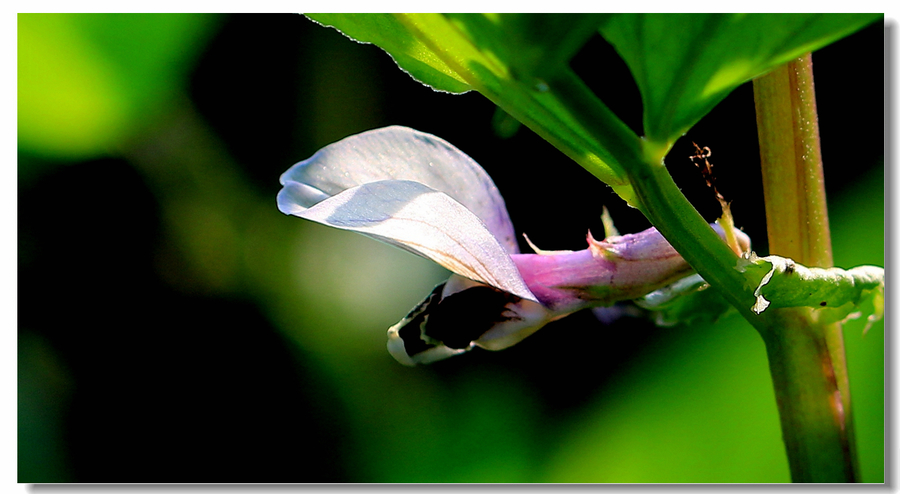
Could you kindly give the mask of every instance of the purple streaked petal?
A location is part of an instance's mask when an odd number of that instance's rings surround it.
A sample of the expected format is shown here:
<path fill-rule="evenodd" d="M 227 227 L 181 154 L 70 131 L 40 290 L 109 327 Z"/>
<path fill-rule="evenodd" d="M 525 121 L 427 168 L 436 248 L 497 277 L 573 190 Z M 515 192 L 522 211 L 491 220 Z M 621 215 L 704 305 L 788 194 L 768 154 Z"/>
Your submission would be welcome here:
<path fill-rule="evenodd" d="M 543 305 L 556 312 L 572 312 L 588 307 L 610 305 L 618 301 L 636 299 L 674 282 L 694 271 L 656 229 L 652 227 L 642 232 L 610 237 L 599 242 L 588 235 L 588 249 L 570 252 L 556 252 L 551 255 L 533 254 L 516 254 L 512 258 L 529 288 Z M 749 249 L 749 238 L 742 232 L 735 230 L 736 235 L 743 249 Z M 713 229 L 721 236 L 725 236 L 721 226 L 713 224 Z"/>
<path fill-rule="evenodd" d="M 389 350 L 396 359 L 406 365 L 429 363 L 463 353 L 476 346 L 490 350 L 501 350 L 517 343 L 552 321 L 582 309 L 599 306 L 598 318 L 610 320 L 624 314 L 640 316 L 641 310 L 633 306 L 613 306 L 618 301 L 634 299 L 675 282 L 691 272 L 691 268 L 654 227 L 641 233 L 610 237 L 598 242 L 588 235 L 588 248 L 580 251 L 545 251 L 541 254 L 518 254 L 511 257 L 538 303 L 500 292 L 481 283 L 455 275 L 439 286 L 408 315 L 388 330 Z M 749 249 L 749 239 L 742 232 L 735 232 L 742 246 Z M 722 228 L 713 226 L 720 236 L 724 236 Z"/>

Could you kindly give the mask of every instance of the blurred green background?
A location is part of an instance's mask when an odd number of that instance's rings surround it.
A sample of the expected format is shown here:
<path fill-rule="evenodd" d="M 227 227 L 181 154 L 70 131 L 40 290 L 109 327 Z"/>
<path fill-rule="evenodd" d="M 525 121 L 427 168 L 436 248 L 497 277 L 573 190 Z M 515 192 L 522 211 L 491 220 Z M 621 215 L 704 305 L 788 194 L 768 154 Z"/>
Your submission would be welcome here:
<path fill-rule="evenodd" d="M 515 347 L 495 353 L 478 350 L 428 367 L 404 368 L 385 351 L 386 331 L 448 274 L 425 260 L 368 239 L 284 216 L 274 207 L 280 173 L 322 146 L 353 133 L 395 123 L 443 136 L 481 163 L 495 179 L 517 228 L 543 249 L 582 249 L 586 230 L 601 231 L 600 207 L 607 204 L 621 232 L 634 232 L 650 226 L 603 185 L 525 128 L 517 129 L 482 96 L 440 94 L 415 83 L 375 46 L 358 44 L 299 15 L 18 15 L 18 481 L 28 482 L 786 482 L 789 476 L 763 344 L 752 328 L 734 315 L 713 326 L 659 328 L 631 318 L 603 326 L 587 311 L 553 323 Z M 884 264 L 884 202 L 882 52 L 884 29 L 880 22 L 813 55 L 836 265 Z M 714 219 L 716 203 L 689 159 L 693 141 L 712 148 L 718 185 L 759 253 L 767 253 L 752 92 L 748 84 L 738 89 L 677 143 L 667 162 L 676 180 L 706 217 Z M 862 337 L 862 323 L 851 322 L 845 330 L 863 482 L 884 481 L 884 331 L 881 322 Z M 640 131 L 641 109 L 637 89 L 616 53 L 597 35 L 573 61 L 573 67 L 627 124 Z"/>

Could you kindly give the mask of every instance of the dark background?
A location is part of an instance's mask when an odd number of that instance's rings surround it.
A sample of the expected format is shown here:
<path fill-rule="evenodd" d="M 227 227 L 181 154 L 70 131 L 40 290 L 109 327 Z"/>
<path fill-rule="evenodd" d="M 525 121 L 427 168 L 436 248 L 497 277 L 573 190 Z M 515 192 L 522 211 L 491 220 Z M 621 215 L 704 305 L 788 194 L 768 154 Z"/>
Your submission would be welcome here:
<path fill-rule="evenodd" d="M 541 465 L 563 463 L 572 427 L 587 414 L 630 400 L 620 387 L 634 369 L 661 360 L 660 356 L 704 351 L 690 342 L 714 331 L 661 328 L 630 318 L 603 327 L 587 311 L 556 322 L 507 352 L 478 351 L 424 368 L 406 369 L 393 362 L 383 348 L 384 325 L 376 315 L 361 350 L 330 354 L 354 336 L 345 332 L 340 316 L 348 308 L 311 298 L 295 308 L 301 315 L 292 325 L 283 314 L 291 314 L 272 293 L 295 290 L 276 264 L 258 270 L 260 259 L 290 259 L 281 249 L 256 245 L 252 236 L 314 243 L 321 231 L 275 210 L 279 174 L 324 145 L 356 132 L 397 123 L 442 136 L 481 163 L 500 188 L 517 229 L 543 249 L 582 249 L 586 231 L 601 232 L 600 206 L 607 205 L 620 231 L 634 233 L 650 225 L 599 182 L 525 127 L 506 139 L 494 132 L 495 106 L 477 93 L 456 96 L 435 92 L 413 81 L 376 47 L 353 42 L 298 15 L 235 15 L 217 18 L 188 73 L 188 85 L 124 149 L 85 159 L 50 157 L 19 148 L 18 223 L 19 482 L 117 482 L 576 481 Z M 843 197 L 861 180 L 882 174 L 884 94 L 881 89 L 884 28 L 878 23 L 813 54 L 828 197 Z M 690 159 L 693 141 L 712 149 L 718 188 L 732 203 L 736 224 L 750 235 L 758 252 L 767 253 L 752 86 L 739 87 L 675 145 L 666 162 L 677 183 L 708 220 L 715 220 L 719 208 Z M 572 66 L 628 125 L 640 132 L 642 103 L 622 60 L 599 35 L 573 61 Z M 368 383 L 353 376 L 375 374 L 405 401 L 360 411 L 358 398 Z M 772 469 L 745 472 L 749 481 L 783 481 L 786 468 L 776 446 Z M 233 235 L 220 237 L 216 216 L 196 204 L 218 204 L 234 213 Z M 677 449 L 679 443 L 651 431 L 672 429 L 662 421 L 643 437 L 649 451 Z M 719 450 L 683 454 L 695 459 L 697 482 Z M 777 438 L 771 396 L 762 396 L 769 427 L 763 435 Z M 337 342 L 314 346 L 304 334 L 332 331 Z M 438 273 L 411 296 L 407 309 L 442 275 Z M 241 188 L 203 188 L 232 176 Z M 754 348 L 755 370 L 765 369 L 760 343 Z M 654 481 L 638 467 L 629 479 Z M 261 208 L 240 212 L 243 198 Z M 396 320 L 407 310 L 385 306 Z M 862 243 L 884 242 L 878 231 Z M 357 242 L 352 234 L 339 234 L 339 242 Z M 312 266 L 300 278 L 321 276 Z M 642 371 L 664 376 L 670 367 Z M 868 342 L 884 338 L 874 329 Z M 206 163 L 187 170 L 180 163 Z"/>

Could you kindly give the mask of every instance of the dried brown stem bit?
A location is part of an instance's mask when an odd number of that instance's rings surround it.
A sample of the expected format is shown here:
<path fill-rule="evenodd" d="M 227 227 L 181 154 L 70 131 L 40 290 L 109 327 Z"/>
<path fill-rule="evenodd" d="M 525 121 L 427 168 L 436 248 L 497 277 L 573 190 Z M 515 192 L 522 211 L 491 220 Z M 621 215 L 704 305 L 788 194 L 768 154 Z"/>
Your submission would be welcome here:
<path fill-rule="evenodd" d="M 707 185 L 714 193 L 722 209 L 722 214 L 717 222 L 721 224 L 726 232 L 730 232 L 734 225 L 732 216 L 730 210 L 730 202 L 725 199 L 715 186 L 715 177 L 713 173 L 713 165 L 708 161 L 711 155 L 711 151 L 709 147 L 701 147 L 693 141 L 692 143 L 696 149 L 696 154 L 690 156 L 691 161 L 698 167 Z M 726 241 L 729 246 L 736 254 L 741 255 L 742 251 L 736 238 L 731 235 L 726 235 Z"/>
<path fill-rule="evenodd" d="M 715 177 L 713 174 L 713 166 L 708 159 L 711 155 L 711 151 L 709 147 L 701 147 L 695 143 L 692 142 L 696 150 L 696 154 L 690 156 L 691 161 L 698 167 L 708 187 L 712 189 L 723 208 L 724 211 L 726 203 L 725 199 L 718 191 L 715 186 Z"/>

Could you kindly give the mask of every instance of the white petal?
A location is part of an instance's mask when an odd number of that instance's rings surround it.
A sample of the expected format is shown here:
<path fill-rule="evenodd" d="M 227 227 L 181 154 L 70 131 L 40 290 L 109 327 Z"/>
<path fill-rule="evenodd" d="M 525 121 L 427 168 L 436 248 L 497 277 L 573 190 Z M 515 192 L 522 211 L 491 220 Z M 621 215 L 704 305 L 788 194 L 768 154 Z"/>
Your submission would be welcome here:
<path fill-rule="evenodd" d="M 380 180 L 407 180 L 421 183 L 454 199 L 476 215 L 509 253 L 517 253 L 518 249 L 514 231 L 502 197 L 489 176 L 475 161 L 443 139 L 405 127 L 391 126 L 354 135 L 322 148 L 311 157 L 294 165 L 281 176 L 282 185 L 294 182 L 311 187 L 307 192 L 321 192 L 321 196 L 308 194 L 302 206 L 311 207 L 316 197 L 333 196 L 353 187 Z M 301 193 L 298 187 L 294 193 Z"/>
<path fill-rule="evenodd" d="M 509 255 L 478 217 L 449 196 L 414 181 L 388 180 L 368 183 L 348 189 L 307 209 L 300 202 L 310 190 L 306 185 L 288 181 L 278 196 L 279 208 L 284 212 L 333 227 L 361 233 L 431 259 L 455 273 L 490 285 L 525 299 L 536 300 L 525 284 Z"/>

